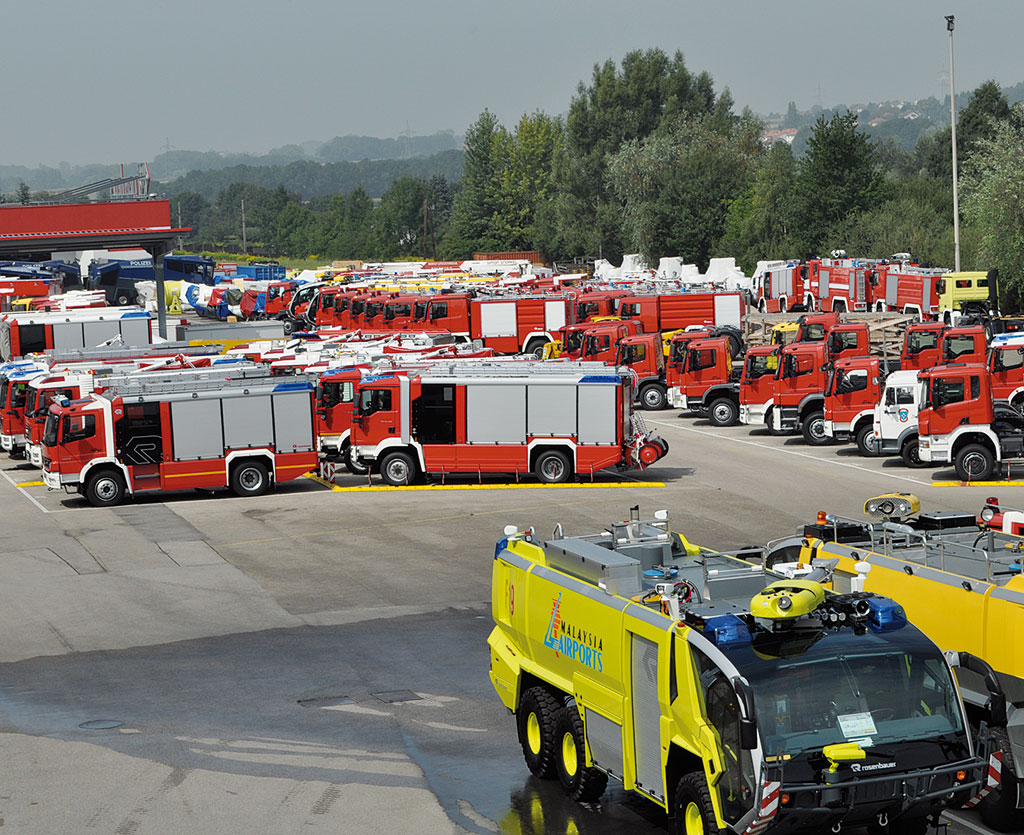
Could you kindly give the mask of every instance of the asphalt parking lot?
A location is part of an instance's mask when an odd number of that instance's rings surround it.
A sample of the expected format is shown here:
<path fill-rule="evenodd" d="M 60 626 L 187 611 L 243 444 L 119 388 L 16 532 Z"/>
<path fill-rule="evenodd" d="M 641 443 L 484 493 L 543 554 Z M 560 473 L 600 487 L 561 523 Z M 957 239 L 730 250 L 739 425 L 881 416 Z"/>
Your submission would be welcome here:
<path fill-rule="evenodd" d="M 10 765 L 0 801 L 3 826 L 18 833 L 337 832 L 664 832 L 664 820 L 619 790 L 588 807 L 566 801 L 556 786 L 530 778 L 519 752 L 512 723 L 486 679 L 491 555 L 504 525 L 533 526 L 544 536 L 559 522 L 568 534 L 597 531 L 638 503 L 645 514 L 666 507 L 675 527 L 696 543 L 722 548 L 756 543 L 791 533 L 821 510 L 858 517 L 865 498 L 891 490 L 913 490 L 927 509 L 978 509 L 989 494 L 1021 507 L 1020 487 L 938 487 L 955 479 L 951 469 L 908 470 L 896 459 L 863 459 L 850 446 L 810 448 L 799 441 L 741 427 L 723 429 L 668 411 L 645 417 L 671 445 L 667 457 L 647 471 L 600 475 L 592 486 L 507 488 L 474 478 L 415 490 L 367 489 L 365 479 L 342 475 L 335 488 L 305 477 L 256 500 L 196 492 L 144 497 L 116 509 L 94 509 L 78 496 L 46 491 L 36 471 L 16 461 L 0 462 L 0 506 L 4 511 L 0 575 L 0 754 Z M 957 813 L 948 833 L 986 832 L 974 814 Z"/>

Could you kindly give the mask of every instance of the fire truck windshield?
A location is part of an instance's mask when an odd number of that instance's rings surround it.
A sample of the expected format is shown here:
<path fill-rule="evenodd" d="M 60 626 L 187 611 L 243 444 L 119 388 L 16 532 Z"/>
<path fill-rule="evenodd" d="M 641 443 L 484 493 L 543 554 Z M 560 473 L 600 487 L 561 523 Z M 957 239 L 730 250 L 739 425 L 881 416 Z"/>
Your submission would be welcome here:
<path fill-rule="evenodd" d="M 586 320 L 588 317 L 597 315 L 599 311 L 599 306 L 597 302 L 586 301 L 577 303 L 577 319 L 581 321 Z"/>
<path fill-rule="evenodd" d="M 579 351 L 583 341 L 583 331 L 579 330 L 569 330 L 565 336 L 563 350 L 574 352 Z"/>
<path fill-rule="evenodd" d="M 751 663 L 738 665 L 752 686 L 765 755 L 795 755 L 836 743 L 857 741 L 864 747 L 964 734 L 963 719 L 951 673 L 937 649 L 915 640 L 912 647 L 900 647 L 872 634 L 856 636 L 850 628 L 830 633 L 805 652 L 792 657 L 771 657 L 777 649 L 757 646 L 762 637 L 766 644 L 779 643 L 779 635 L 765 634 L 756 637 L 750 652 Z"/>
<path fill-rule="evenodd" d="M 427 314 L 427 308 L 428 304 L 425 300 L 420 302 L 416 302 L 414 308 L 414 319 L 417 321 L 425 321 Z"/>
<path fill-rule="evenodd" d="M 50 447 L 56 446 L 57 441 L 57 435 L 60 418 L 57 414 L 50 412 L 47 416 L 42 439 L 42 445 Z"/>
<path fill-rule="evenodd" d="M 0 386 L 0 408 L 4 408 L 6 406 L 8 390 L 10 385 L 9 381 L 5 379 Z"/>
<path fill-rule="evenodd" d="M 916 331 L 910 333 L 907 339 L 907 350 L 908 354 L 915 354 L 925 350 L 936 348 L 938 340 L 938 333 L 935 331 Z"/>
<path fill-rule="evenodd" d="M 747 359 L 746 374 L 747 378 L 752 380 L 757 379 L 766 375 L 774 375 L 778 367 L 778 359 L 776 354 L 750 354 Z"/>

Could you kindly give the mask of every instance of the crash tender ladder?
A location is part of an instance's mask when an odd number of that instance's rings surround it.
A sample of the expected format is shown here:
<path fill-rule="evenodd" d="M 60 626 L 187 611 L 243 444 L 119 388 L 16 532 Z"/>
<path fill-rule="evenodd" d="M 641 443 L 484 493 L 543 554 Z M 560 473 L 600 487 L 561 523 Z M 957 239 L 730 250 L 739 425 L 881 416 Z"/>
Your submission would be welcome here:
<path fill-rule="evenodd" d="M 200 375 L 199 371 L 186 373 L 180 378 L 145 379 L 143 375 L 106 381 L 104 391 L 99 395 L 107 399 L 122 398 L 142 398 L 166 395 L 212 393 L 226 390 L 248 389 L 257 392 L 313 390 L 316 378 L 309 375 L 296 375 L 282 378 L 271 375 L 265 368 L 257 366 L 240 369 L 236 366 L 222 369 L 212 368 L 210 374 Z"/>

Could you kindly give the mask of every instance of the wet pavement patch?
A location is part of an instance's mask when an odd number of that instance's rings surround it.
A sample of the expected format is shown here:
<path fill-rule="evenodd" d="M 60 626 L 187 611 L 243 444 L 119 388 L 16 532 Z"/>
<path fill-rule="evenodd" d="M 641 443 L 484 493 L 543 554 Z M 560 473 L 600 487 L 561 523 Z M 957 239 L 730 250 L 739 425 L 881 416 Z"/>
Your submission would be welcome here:
<path fill-rule="evenodd" d="M 396 703 L 410 701 L 421 700 L 421 697 L 408 690 L 397 690 L 393 691 L 386 691 L 379 693 L 370 694 L 375 698 L 386 703 Z"/>

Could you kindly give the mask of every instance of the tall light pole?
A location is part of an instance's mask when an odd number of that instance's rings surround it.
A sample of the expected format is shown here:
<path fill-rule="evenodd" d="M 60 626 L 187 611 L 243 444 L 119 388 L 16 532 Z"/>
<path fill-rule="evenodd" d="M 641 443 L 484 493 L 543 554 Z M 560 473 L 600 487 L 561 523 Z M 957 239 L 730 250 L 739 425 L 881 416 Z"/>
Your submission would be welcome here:
<path fill-rule="evenodd" d="M 954 268 L 956 272 L 960 272 L 960 248 L 959 225 L 958 194 L 957 142 L 956 135 L 955 96 L 953 48 L 954 15 L 949 15 L 945 17 L 949 34 L 950 78 L 951 132 L 953 200 L 955 261 Z"/>

